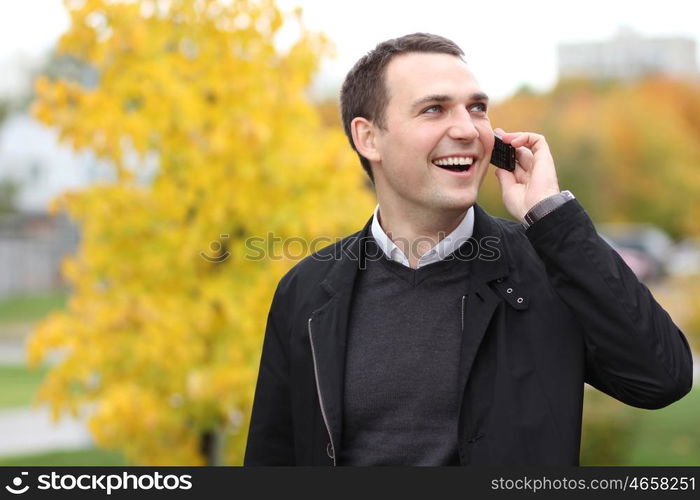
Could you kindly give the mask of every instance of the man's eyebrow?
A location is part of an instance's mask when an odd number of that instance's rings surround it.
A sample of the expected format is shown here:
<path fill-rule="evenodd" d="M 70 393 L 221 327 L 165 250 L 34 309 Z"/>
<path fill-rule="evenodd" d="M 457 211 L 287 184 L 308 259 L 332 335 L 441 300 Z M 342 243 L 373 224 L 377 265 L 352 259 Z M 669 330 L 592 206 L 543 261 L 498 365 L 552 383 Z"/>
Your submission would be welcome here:
<path fill-rule="evenodd" d="M 453 97 L 449 95 L 443 94 L 431 94 L 418 99 L 411 105 L 411 110 L 415 110 L 423 105 L 433 102 L 445 102 L 452 101 Z M 478 101 L 489 102 L 489 97 L 485 93 L 481 92 L 474 92 L 469 98 L 470 101 Z"/>

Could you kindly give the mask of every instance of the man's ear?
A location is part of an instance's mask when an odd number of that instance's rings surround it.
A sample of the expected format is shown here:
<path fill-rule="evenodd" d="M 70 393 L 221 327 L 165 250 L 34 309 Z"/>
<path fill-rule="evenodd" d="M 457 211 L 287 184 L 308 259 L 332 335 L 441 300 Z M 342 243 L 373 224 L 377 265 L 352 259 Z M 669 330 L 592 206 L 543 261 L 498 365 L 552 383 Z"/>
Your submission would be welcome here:
<path fill-rule="evenodd" d="M 380 161 L 381 157 L 377 148 L 377 131 L 376 126 L 365 118 L 361 117 L 355 117 L 351 122 L 350 127 L 354 144 L 359 153 L 370 161 L 375 163 Z"/>

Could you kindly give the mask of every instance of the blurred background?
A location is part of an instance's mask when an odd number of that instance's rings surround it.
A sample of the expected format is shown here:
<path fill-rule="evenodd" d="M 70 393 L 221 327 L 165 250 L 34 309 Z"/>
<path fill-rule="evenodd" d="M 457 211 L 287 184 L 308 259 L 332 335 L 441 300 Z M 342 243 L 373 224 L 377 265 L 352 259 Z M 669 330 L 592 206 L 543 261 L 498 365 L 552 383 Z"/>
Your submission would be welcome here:
<path fill-rule="evenodd" d="M 338 109 L 338 89 L 352 64 L 379 41 L 417 31 L 438 33 L 458 42 L 492 104 L 492 126 L 545 133 L 552 148 L 562 187 L 574 191 L 602 233 L 685 332 L 696 353 L 700 342 L 700 85 L 698 55 L 700 6 L 672 0 L 659 4 L 593 1 L 577 5 L 539 1 L 472 4 L 442 0 L 393 2 L 358 0 L 348 3 L 296 0 L 28 0 L 0 3 L 0 465 L 241 464 L 267 312 L 277 281 L 298 259 L 323 246 L 310 243 L 344 236 L 359 229 L 374 209 L 374 196 L 343 134 Z M 635 410 L 587 387 L 581 462 L 587 465 L 700 465 L 699 389 L 671 406 L 657 411 Z M 493 215 L 505 216 L 494 176 L 488 176 L 478 201 Z M 265 251 L 250 252 L 255 237 Z"/>

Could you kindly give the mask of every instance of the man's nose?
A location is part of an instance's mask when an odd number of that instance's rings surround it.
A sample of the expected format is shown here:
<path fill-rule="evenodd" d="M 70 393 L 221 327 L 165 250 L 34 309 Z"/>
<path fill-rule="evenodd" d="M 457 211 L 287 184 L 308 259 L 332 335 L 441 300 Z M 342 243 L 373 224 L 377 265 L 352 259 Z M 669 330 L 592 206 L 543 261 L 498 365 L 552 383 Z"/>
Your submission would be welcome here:
<path fill-rule="evenodd" d="M 454 115 L 448 131 L 448 135 L 455 140 L 459 140 L 472 141 L 478 138 L 479 134 L 478 130 L 474 124 L 471 116 L 468 110 L 464 109 L 458 110 Z"/>

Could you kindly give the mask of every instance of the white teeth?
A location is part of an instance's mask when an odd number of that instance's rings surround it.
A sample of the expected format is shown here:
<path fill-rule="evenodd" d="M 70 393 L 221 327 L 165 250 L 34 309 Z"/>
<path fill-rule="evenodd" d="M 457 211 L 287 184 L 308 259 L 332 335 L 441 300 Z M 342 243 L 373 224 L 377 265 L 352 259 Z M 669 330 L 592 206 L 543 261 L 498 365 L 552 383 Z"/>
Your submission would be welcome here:
<path fill-rule="evenodd" d="M 443 158 L 438 160 L 434 160 L 433 163 L 440 166 L 466 165 L 470 165 L 474 162 L 472 157 L 449 157 L 447 158 Z"/>

